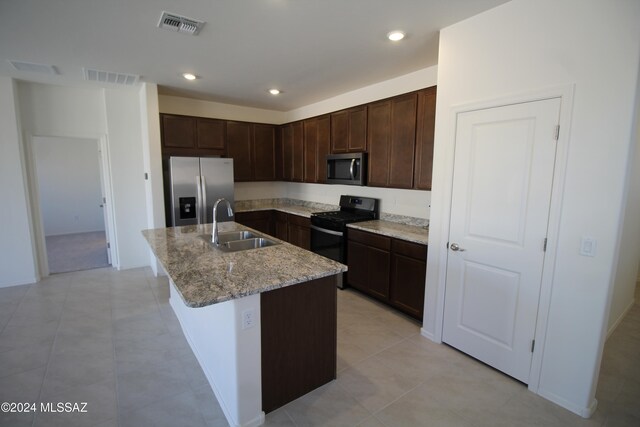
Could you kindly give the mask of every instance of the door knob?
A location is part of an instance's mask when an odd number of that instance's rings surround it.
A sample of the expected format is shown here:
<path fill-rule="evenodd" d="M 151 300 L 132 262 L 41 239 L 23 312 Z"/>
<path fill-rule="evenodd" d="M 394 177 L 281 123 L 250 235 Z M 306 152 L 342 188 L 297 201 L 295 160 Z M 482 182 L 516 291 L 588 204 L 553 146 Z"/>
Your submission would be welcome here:
<path fill-rule="evenodd" d="M 453 251 L 465 251 L 465 249 L 461 248 L 457 243 L 454 243 L 450 244 L 450 249 Z"/>

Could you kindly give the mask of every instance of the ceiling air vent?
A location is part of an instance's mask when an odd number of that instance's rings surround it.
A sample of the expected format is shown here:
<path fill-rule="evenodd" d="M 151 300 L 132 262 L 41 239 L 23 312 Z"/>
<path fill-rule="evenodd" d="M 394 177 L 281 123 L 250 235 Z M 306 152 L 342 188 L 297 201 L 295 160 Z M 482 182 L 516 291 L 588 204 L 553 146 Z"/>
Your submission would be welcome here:
<path fill-rule="evenodd" d="M 161 28 L 181 33 L 196 35 L 200 32 L 205 23 L 194 19 L 163 11 L 157 26 Z"/>
<path fill-rule="evenodd" d="M 109 83 L 125 85 L 130 86 L 137 84 L 140 76 L 131 74 L 119 73 L 93 69 L 87 68 L 83 68 L 84 76 L 85 80 L 90 81 L 105 83 Z"/>
<path fill-rule="evenodd" d="M 52 75 L 57 75 L 58 73 L 57 69 L 53 65 L 48 65 L 9 60 L 10 64 L 18 71 L 23 71 L 35 73 L 40 73 Z"/>

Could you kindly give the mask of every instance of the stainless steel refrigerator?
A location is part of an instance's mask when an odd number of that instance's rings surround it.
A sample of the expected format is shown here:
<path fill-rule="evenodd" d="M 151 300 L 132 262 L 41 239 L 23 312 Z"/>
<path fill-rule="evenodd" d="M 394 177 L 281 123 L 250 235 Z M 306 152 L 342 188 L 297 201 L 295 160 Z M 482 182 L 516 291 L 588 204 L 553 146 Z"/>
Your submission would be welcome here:
<path fill-rule="evenodd" d="M 233 159 L 226 158 L 171 157 L 169 161 L 172 225 L 178 226 L 209 223 L 213 222 L 212 212 L 214 203 L 220 198 L 226 198 L 234 207 Z M 227 209 L 218 209 L 218 222 L 233 221 L 233 216 L 228 215 Z"/>

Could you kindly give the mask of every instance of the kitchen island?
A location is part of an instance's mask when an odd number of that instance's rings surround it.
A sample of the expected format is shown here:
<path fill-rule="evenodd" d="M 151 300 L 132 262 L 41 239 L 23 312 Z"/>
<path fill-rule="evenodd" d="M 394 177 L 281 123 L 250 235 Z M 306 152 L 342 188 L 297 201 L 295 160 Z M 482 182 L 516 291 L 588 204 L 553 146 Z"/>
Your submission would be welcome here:
<path fill-rule="evenodd" d="M 338 275 L 346 271 L 346 266 L 271 237 L 278 244 L 262 248 L 232 252 L 226 252 L 210 244 L 211 224 L 142 231 L 145 238 L 170 279 L 170 303 L 195 354 L 230 424 L 234 426 L 251 426 L 263 424 L 265 414 L 335 378 L 336 372 L 336 282 Z M 234 222 L 219 223 L 219 232 L 249 229 Z"/>

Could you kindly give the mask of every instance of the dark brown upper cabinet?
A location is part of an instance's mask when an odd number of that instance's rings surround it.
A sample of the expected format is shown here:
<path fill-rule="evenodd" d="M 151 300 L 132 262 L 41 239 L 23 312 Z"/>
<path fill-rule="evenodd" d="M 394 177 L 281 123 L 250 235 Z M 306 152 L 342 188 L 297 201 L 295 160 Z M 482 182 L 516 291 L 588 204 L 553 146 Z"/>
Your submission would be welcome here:
<path fill-rule="evenodd" d="M 414 179 L 414 188 L 424 190 L 431 190 L 432 180 L 433 160 L 434 140 L 435 118 L 437 87 L 434 86 L 418 92 L 416 143 L 415 174 Z"/>
<path fill-rule="evenodd" d="M 268 181 L 276 179 L 276 129 L 273 125 L 253 123 L 228 121 L 227 126 L 227 148 L 228 156 L 234 159 L 234 181 Z"/>
<path fill-rule="evenodd" d="M 276 156 L 278 152 L 276 133 L 276 127 L 272 125 L 252 123 L 253 137 L 253 148 L 252 152 L 253 158 L 253 180 L 260 181 L 272 181 L 278 179 L 276 164 Z"/>
<path fill-rule="evenodd" d="M 161 114 L 161 137 L 163 154 L 168 155 L 183 155 L 188 156 L 211 155 L 225 155 L 225 121 L 221 120 L 166 114 Z"/>
<path fill-rule="evenodd" d="M 252 171 L 252 151 L 251 147 L 252 139 L 251 124 L 244 122 L 233 122 L 229 121 L 227 124 L 227 151 L 228 157 L 233 158 L 234 162 L 233 168 L 234 170 L 234 181 L 251 181 L 253 176 Z"/>
<path fill-rule="evenodd" d="M 304 126 L 302 120 L 284 125 L 282 130 L 283 170 L 283 179 L 286 181 L 304 182 Z"/>
<path fill-rule="evenodd" d="M 367 135 L 367 105 L 356 107 L 336 112 L 331 114 L 331 152 L 335 154 L 341 153 L 366 151 Z"/>
<path fill-rule="evenodd" d="M 315 183 L 326 183 L 326 157 L 329 153 L 330 149 L 330 135 L 331 127 L 330 116 L 315 117 L 304 121 L 304 182 Z"/>
<path fill-rule="evenodd" d="M 368 185 L 372 186 L 402 188 L 413 188 L 416 134 L 417 94 L 415 92 L 370 104 L 367 133 L 367 142 L 369 157 Z"/>

